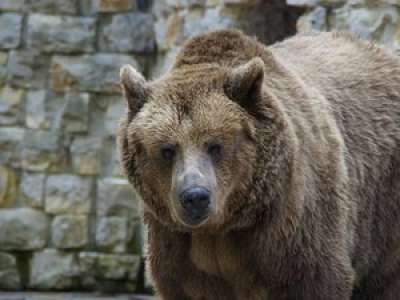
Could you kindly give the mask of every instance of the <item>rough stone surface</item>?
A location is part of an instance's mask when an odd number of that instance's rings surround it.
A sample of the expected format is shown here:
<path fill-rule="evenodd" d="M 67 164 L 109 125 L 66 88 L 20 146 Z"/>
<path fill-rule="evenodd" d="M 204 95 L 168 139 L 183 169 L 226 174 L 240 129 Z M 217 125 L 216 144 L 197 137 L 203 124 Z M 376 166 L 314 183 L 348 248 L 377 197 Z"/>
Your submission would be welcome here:
<path fill-rule="evenodd" d="M 166 20 L 161 19 L 156 22 L 154 26 L 155 35 L 157 43 L 158 49 L 161 51 L 165 51 L 170 49 L 178 44 L 182 39 L 184 20 L 183 16 L 176 13 L 168 16 Z"/>
<path fill-rule="evenodd" d="M 16 168 L 20 167 L 21 163 L 20 164 L 21 156 L 21 146 L 24 136 L 25 129 L 18 127 L 0 127 L 0 163 L 4 165 L 8 165 Z"/>
<path fill-rule="evenodd" d="M 7 67 L 8 80 L 14 85 L 16 85 L 27 88 L 41 88 L 45 85 L 47 77 L 47 73 L 48 57 L 42 56 L 38 50 L 30 49 L 28 50 L 15 50 L 10 52 Z"/>
<path fill-rule="evenodd" d="M 297 6 L 316 6 L 319 0 L 286 0 L 286 1 L 288 5 Z"/>
<path fill-rule="evenodd" d="M 153 20 L 150 15 L 143 13 L 136 12 L 134 13 L 115 15 L 111 17 L 107 24 L 103 28 L 100 35 L 100 49 L 105 51 L 122 52 L 128 52 L 149 53 L 154 51 L 155 43 L 153 28 Z"/>
<path fill-rule="evenodd" d="M 52 241 L 55 247 L 61 249 L 69 249 L 80 248 L 85 247 L 88 243 L 88 220 L 87 216 L 77 216 L 64 215 L 60 216 L 56 216 L 53 221 L 52 228 Z"/>
<path fill-rule="evenodd" d="M 97 279 L 96 272 L 97 256 L 100 255 L 96 252 L 80 252 L 79 255 L 79 260 L 80 272 L 82 275 L 82 282 L 81 282 L 83 287 L 89 289 L 93 289 L 96 287 Z"/>
<path fill-rule="evenodd" d="M 29 287 L 37 289 L 66 289 L 78 286 L 77 282 L 79 274 L 79 264 L 75 254 L 62 252 L 52 249 L 46 249 L 41 252 L 34 253 L 31 263 L 31 270 Z"/>
<path fill-rule="evenodd" d="M 92 11 L 96 13 L 113 12 L 117 12 L 130 11 L 136 8 L 136 2 L 133 0 L 91 0 Z"/>
<path fill-rule="evenodd" d="M 255 0 L 223 0 L 223 3 L 226 5 L 237 5 L 243 7 L 247 6 L 251 6 L 255 5 L 257 1 Z"/>
<path fill-rule="evenodd" d="M 18 274 L 17 263 L 16 258 L 12 255 L 5 253 L 0 252 L 0 289 L 3 289 L 12 290 L 21 288 L 21 282 L 19 272 Z"/>
<path fill-rule="evenodd" d="M 321 5 L 332 6 L 338 6 L 342 4 L 346 3 L 346 0 L 286 0 L 287 4 L 295 6 L 305 6 L 312 7 Z M 384 2 L 385 0 L 381 1 Z"/>
<path fill-rule="evenodd" d="M 26 130 L 23 143 L 22 158 L 22 166 L 25 170 L 34 171 L 58 171 L 62 169 L 64 165 L 66 157 L 65 151 L 61 142 L 61 138 L 55 132 L 38 130 Z"/>
<path fill-rule="evenodd" d="M 105 111 L 110 103 L 111 99 L 116 99 L 116 101 L 122 101 L 121 95 L 112 95 L 96 94 L 94 97 L 93 94 L 90 98 L 90 112 L 93 117 L 90 118 L 89 131 L 95 136 L 102 136 L 104 133 L 104 119 Z"/>
<path fill-rule="evenodd" d="M 389 7 L 380 7 L 369 9 L 365 7 L 355 8 L 350 8 L 348 5 L 335 10 L 332 16 L 331 21 L 335 29 L 350 31 L 356 33 L 363 38 L 372 40 L 376 40 L 382 43 L 389 43 L 393 41 L 393 37 L 397 29 L 399 20 L 399 14 L 397 10 L 394 10 Z"/>
<path fill-rule="evenodd" d="M 157 78 L 161 76 L 167 72 L 172 66 L 172 65 L 175 60 L 176 56 L 179 51 L 179 47 L 173 47 L 175 48 L 171 48 L 168 52 L 160 54 L 156 59 L 155 65 L 154 66 L 151 71 L 151 77 L 153 78 Z"/>
<path fill-rule="evenodd" d="M 98 188 L 97 193 L 98 197 L 97 208 L 97 216 L 124 216 L 130 218 L 134 218 L 138 217 L 138 200 L 135 194 L 133 189 L 127 180 L 123 179 L 115 178 L 104 178 L 98 181 Z"/>
<path fill-rule="evenodd" d="M 5 13 L 0 15 L 0 48 L 5 49 L 9 49 L 16 48 L 20 45 L 22 25 L 22 16 L 18 14 L 14 13 Z"/>
<path fill-rule="evenodd" d="M 6 64 L 8 57 L 8 52 L 2 51 L 4 52 L 0 52 L 0 65 L 2 66 Z"/>
<path fill-rule="evenodd" d="M 300 32 L 307 32 L 311 30 L 322 31 L 334 30 L 341 31 L 350 31 L 355 33 L 362 38 L 375 41 L 392 47 L 398 51 L 400 50 L 400 17 L 397 7 L 400 3 L 393 1 L 374 1 L 354 0 L 350 1 L 330 0 L 299 1 L 291 0 L 289 3 L 296 5 L 305 5 L 310 7 L 307 13 L 299 19 L 297 26 Z"/>
<path fill-rule="evenodd" d="M 108 158 L 108 160 L 105 165 L 105 173 L 108 174 L 113 177 L 124 177 L 124 171 L 121 166 L 119 152 L 116 146 L 115 141 L 115 137 L 109 137 L 106 141 L 106 147 L 105 151 L 104 156 Z"/>
<path fill-rule="evenodd" d="M 0 125 L 16 125 L 22 118 L 22 109 L 24 97 L 24 91 L 20 89 L 13 88 L 9 86 L 5 86 L 0 89 Z"/>
<path fill-rule="evenodd" d="M 52 214 L 89 214 L 91 206 L 91 195 L 92 183 L 91 179 L 72 175 L 53 175 L 48 177 L 46 186 L 45 201 L 46 212 Z"/>
<path fill-rule="evenodd" d="M 86 55 L 77 57 L 57 56 L 53 58 L 50 70 L 50 86 L 54 91 L 61 92 L 71 89 L 76 89 L 80 91 L 112 93 L 120 93 L 119 80 L 119 70 L 123 65 L 128 64 L 140 69 L 136 61 L 131 57 L 126 55 L 104 54 L 97 54 L 95 55 Z"/>
<path fill-rule="evenodd" d="M 0 1 L 0 11 L 23 11 L 25 8 L 26 0 L 4 0 Z"/>
<path fill-rule="evenodd" d="M 51 128 L 52 122 L 52 117 L 48 109 L 48 102 L 47 94 L 46 90 L 32 90 L 27 93 L 26 100 L 26 127 L 33 129 L 40 129 L 47 130 Z"/>
<path fill-rule="evenodd" d="M 57 94 L 50 91 L 42 90 L 33 90 L 28 92 L 26 98 L 26 107 L 25 118 L 27 127 L 33 129 L 51 130 L 56 135 L 61 134 L 62 131 L 75 134 L 80 133 L 84 133 L 88 130 L 89 114 L 89 104 L 90 100 L 89 94 L 85 93 L 71 92 L 65 94 Z"/>
<path fill-rule="evenodd" d="M 6 83 L 7 77 L 7 66 L 8 56 L 8 52 L 2 51 L 0 51 L 0 83 L 1 85 Z"/>
<path fill-rule="evenodd" d="M 96 243 L 100 248 L 108 250 L 112 252 L 118 253 L 122 253 L 126 251 L 126 247 L 129 239 L 128 219 L 124 217 L 103 217 L 98 219 L 98 223 L 96 233 Z"/>
<path fill-rule="evenodd" d="M 124 290 L 128 292 L 136 290 L 136 284 L 138 277 L 140 266 L 140 256 L 116 254 L 118 255 L 103 254 L 92 252 L 81 252 L 79 258 L 82 277 L 84 278 L 82 282 L 83 286 L 89 288 L 94 286 L 103 291 L 108 292 L 112 292 Z"/>
<path fill-rule="evenodd" d="M 84 252 L 80 254 L 81 267 L 81 271 L 85 272 L 87 275 L 102 279 L 114 280 L 129 279 L 136 282 L 140 266 L 140 257 L 135 255 L 119 254 L 111 254 L 89 253 Z"/>
<path fill-rule="evenodd" d="M 126 103 L 123 101 L 116 101 L 114 102 L 109 104 L 106 111 L 105 120 L 105 125 L 106 133 L 110 136 L 116 137 L 118 127 L 119 121 L 126 111 Z"/>
<path fill-rule="evenodd" d="M 206 4 L 206 0 L 168 0 L 166 1 L 168 5 L 173 7 L 176 8 L 185 8 L 200 7 L 204 6 Z"/>
<path fill-rule="evenodd" d="M 0 250 L 34 250 L 43 248 L 46 244 L 48 239 L 48 221 L 46 215 L 41 212 L 27 208 L 21 208 L 17 209 L 6 209 L 0 210 Z"/>
<path fill-rule="evenodd" d="M 159 18 L 155 24 L 155 32 L 157 43 L 157 45 L 161 51 L 165 51 L 180 45 L 187 39 L 194 36 L 207 31 L 227 28 L 238 27 L 239 23 L 237 19 L 230 14 L 223 14 L 220 6 L 218 7 L 211 7 L 205 10 L 195 9 L 188 12 L 182 13 L 179 11 L 170 13 L 164 18 Z"/>
<path fill-rule="evenodd" d="M 7 168 L 0 165 L 0 209 L 3 208 L 11 207 L 15 202 L 17 195 L 17 178 L 15 173 L 13 169 Z"/>
<path fill-rule="evenodd" d="M 53 16 L 38 14 L 34 14 L 29 17 L 28 24 L 27 42 L 29 47 L 36 48 L 44 52 L 70 53 L 91 52 L 94 50 L 95 42 L 95 19 L 90 17 L 79 17 Z"/>
<path fill-rule="evenodd" d="M 97 266 L 99 274 L 102 278 L 107 279 L 118 280 L 126 278 L 132 280 L 136 280 L 137 278 L 140 265 L 140 257 L 131 255 L 122 255 L 120 254 L 116 255 L 108 254 L 104 254 L 98 256 Z"/>
<path fill-rule="evenodd" d="M 27 173 L 23 173 L 20 186 L 20 195 L 22 199 L 24 204 L 30 207 L 35 208 L 42 208 L 43 206 L 44 182 L 45 184 L 45 174 Z"/>
<path fill-rule="evenodd" d="M 196 35 L 212 30 L 222 29 L 227 28 L 232 28 L 239 27 L 239 25 L 235 19 L 228 16 L 221 15 L 218 8 L 213 8 L 205 11 L 205 13 L 200 13 L 196 11 L 189 15 L 185 16 L 185 23 L 183 27 L 183 34 L 182 38 L 185 40 Z"/>
<path fill-rule="evenodd" d="M 101 156 L 103 145 L 103 138 L 99 137 L 82 138 L 78 137 L 72 143 L 70 149 L 72 160 L 72 166 L 76 173 L 83 175 L 98 175 L 101 170 Z"/>
<path fill-rule="evenodd" d="M 86 132 L 88 128 L 89 110 L 89 94 L 85 93 L 70 92 L 66 94 L 64 103 L 65 105 L 64 109 L 61 113 L 63 118 L 63 126 L 65 130 L 70 133 L 82 133 Z"/>
<path fill-rule="evenodd" d="M 50 14 L 76 14 L 78 11 L 78 2 L 82 0 L 26 0 L 26 8 L 30 11 L 43 13 Z M 16 1 L 22 1 L 18 0 Z"/>
<path fill-rule="evenodd" d="M 27 93 L 26 102 L 26 124 L 28 128 L 35 129 L 49 129 L 51 125 L 46 112 L 46 90 L 34 90 Z"/>
<path fill-rule="evenodd" d="M 327 31 L 328 27 L 327 20 L 327 12 L 326 8 L 322 7 L 317 7 L 317 8 L 302 16 L 298 21 L 297 27 L 300 32 L 309 32 L 314 30 L 319 31 Z"/>

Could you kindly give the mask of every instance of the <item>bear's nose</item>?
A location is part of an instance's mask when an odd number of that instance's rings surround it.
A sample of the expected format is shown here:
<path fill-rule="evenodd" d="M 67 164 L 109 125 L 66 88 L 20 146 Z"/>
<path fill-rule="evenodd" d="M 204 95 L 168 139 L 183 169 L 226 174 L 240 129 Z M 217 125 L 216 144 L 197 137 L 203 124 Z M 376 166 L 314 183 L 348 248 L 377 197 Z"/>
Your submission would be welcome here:
<path fill-rule="evenodd" d="M 182 192 L 180 196 L 180 200 L 182 204 L 182 206 L 190 216 L 195 219 L 203 217 L 206 213 L 208 209 L 210 202 L 210 192 L 206 188 L 202 187 L 193 187 Z"/>

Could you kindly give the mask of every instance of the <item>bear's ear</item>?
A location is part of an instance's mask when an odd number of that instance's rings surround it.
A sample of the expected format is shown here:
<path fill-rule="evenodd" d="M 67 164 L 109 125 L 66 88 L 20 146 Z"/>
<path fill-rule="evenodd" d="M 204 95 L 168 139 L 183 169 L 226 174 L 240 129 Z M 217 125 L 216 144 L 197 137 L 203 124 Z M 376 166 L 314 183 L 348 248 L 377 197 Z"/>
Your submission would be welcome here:
<path fill-rule="evenodd" d="M 121 85 L 123 90 L 124 96 L 127 102 L 129 113 L 134 115 L 141 109 L 145 102 L 148 94 L 148 89 L 146 80 L 144 78 L 136 69 L 129 65 L 126 65 L 121 68 L 120 73 L 120 77 Z"/>
<path fill-rule="evenodd" d="M 236 102 L 240 105 L 246 109 L 249 109 L 255 105 L 259 98 L 261 94 L 262 86 L 264 75 L 264 69 L 265 65 L 262 59 L 258 57 L 255 57 L 248 62 L 229 71 L 224 87 L 225 92 L 229 98 Z"/>

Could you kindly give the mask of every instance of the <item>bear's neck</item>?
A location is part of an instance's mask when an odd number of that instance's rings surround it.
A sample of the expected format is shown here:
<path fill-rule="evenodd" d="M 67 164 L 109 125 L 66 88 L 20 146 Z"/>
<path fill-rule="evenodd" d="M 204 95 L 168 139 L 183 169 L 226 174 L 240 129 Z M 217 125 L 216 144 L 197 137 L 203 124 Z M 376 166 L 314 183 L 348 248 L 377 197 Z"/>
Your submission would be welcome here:
<path fill-rule="evenodd" d="M 243 274 L 245 267 L 248 263 L 248 253 L 246 245 L 246 241 L 248 237 L 241 233 L 230 233 L 223 235 L 201 234 L 192 234 L 191 241 L 190 257 L 193 264 L 200 270 L 205 272 L 222 278 L 230 281 L 235 274 Z"/>

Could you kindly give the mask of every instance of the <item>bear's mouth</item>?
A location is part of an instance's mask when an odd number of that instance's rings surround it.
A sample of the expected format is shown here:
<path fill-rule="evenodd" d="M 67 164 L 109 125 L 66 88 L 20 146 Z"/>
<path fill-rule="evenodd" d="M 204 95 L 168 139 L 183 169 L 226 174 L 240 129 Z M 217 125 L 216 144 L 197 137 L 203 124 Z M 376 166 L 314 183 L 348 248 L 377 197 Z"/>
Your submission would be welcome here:
<path fill-rule="evenodd" d="M 213 211 L 211 207 L 207 207 L 206 209 L 202 210 L 185 209 L 177 200 L 172 208 L 172 216 L 175 221 L 179 223 L 185 227 L 192 229 L 201 227 L 205 225 L 211 218 Z"/>
<path fill-rule="evenodd" d="M 186 226 L 191 227 L 198 227 L 206 223 L 209 218 L 209 212 L 203 213 L 197 213 L 199 214 L 193 213 L 188 213 L 184 210 L 182 210 L 182 212 L 178 217 L 182 223 Z"/>

